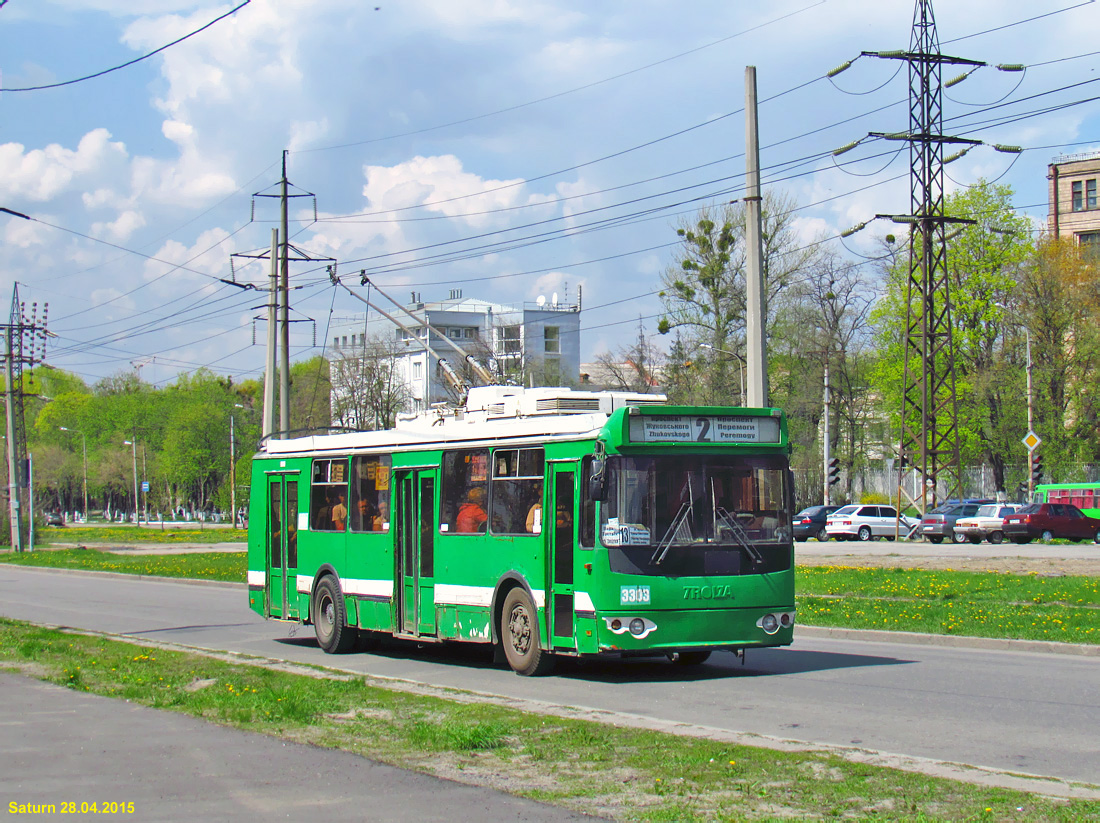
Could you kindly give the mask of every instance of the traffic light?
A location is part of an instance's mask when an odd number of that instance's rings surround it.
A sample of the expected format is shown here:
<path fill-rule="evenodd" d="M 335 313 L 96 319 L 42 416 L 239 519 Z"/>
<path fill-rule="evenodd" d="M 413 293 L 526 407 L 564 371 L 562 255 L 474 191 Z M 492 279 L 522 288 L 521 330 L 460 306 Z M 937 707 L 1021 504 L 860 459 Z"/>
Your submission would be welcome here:
<path fill-rule="evenodd" d="M 1038 453 L 1033 453 L 1031 459 L 1031 477 L 1034 485 L 1040 483 L 1043 475 L 1043 465 L 1041 457 Z"/>
<path fill-rule="evenodd" d="M 840 481 L 840 463 L 838 458 L 832 457 L 828 462 L 827 473 L 828 483 L 830 486 L 838 484 Z"/>

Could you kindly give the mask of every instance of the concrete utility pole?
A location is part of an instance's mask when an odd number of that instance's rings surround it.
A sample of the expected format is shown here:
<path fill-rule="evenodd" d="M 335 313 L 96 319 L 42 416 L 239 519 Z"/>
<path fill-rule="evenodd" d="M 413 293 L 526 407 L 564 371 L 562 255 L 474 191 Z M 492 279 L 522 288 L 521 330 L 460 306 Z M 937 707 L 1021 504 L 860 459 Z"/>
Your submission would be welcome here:
<path fill-rule="evenodd" d="M 282 241 L 280 295 L 280 318 L 281 338 L 279 374 L 280 378 L 279 404 L 280 408 L 280 430 L 285 438 L 291 429 L 289 395 L 289 250 L 288 227 L 288 183 L 286 171 L 286 160 L 288 152 L 284 149 L 282 159 L 281 200 L 281 227 Z"/>
<path fill-rule="evenodd" d="M 831 397 L 829 379 L 829 368 L 827 360 L 824 369 L 824 393 L 823 400 L 824 422 L 823 462 L 824 470 L 824 494 L 823 499 L 826 506 L 831 505 L 831 479 L 829 475 L 831 452 L 830 411 Z"/>
<path fill-rule="evenodd" d="M 9 324 L 6 335 L 5 377 L 6 381 L 6 437 L 9 481 L 9 497 L 11 536 L 11 545 L 16 552 L 23 552 L 22 510 L 20 503 L 20 485 L 19 481 L 20 469 L 15 427 L 16 411 L 13 360 L 13 328 Z"/>
<path fill-rule="evenodd" d="M 299 197 L 314 197 L 314 219 L 316 219 L 316 196 L 309 192 L 290 193 L 286 170 L 287 151 L 283 151 L 281 176 L 278 193 L 255 192 L 253 197 L 276 198 L 280 199 L 281 237 L 279 229 L 273 230 L 271 251 L 233 253 L 230 258 L 270 259 L 271 265 L 267 319 L 268 323 L 267 363 L 265 375 L 262 433 L 265 438 L 273 435 L 278 431 L 283 438 L 290 429 L 289 380 L 290 359 L 289 350 L 289 264 L 292 259 L 296 262 L 336 262 L 334 258 L 314 258 L 290 245 L 288 233 L 288 199 Z M 276 373 L 279 381 L 279 426 L 276 431 L 274 417 Z M 256 289 L 254 285 L 225 280 L 227 284 L 244 289 Z"/>
<path fill-rule="evenodd" d="M 766 347 L 764 331 L 765 320 L 759 155 L 759 140 L 757 118 L 757 96 L 756 71 L 753 65 L 745 69 L 746 155 L 745 237 L 746 247 L 746 346 L 748 373 L 748 407 L 766 407 L 768 403 L 768 389 Z"/>

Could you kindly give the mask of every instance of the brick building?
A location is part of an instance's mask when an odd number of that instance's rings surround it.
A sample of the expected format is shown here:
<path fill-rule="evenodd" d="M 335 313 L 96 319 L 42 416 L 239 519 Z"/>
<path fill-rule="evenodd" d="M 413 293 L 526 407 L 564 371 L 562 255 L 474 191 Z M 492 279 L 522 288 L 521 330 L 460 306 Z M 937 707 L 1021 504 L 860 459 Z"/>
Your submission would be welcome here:
<path fill-rule="evenodd" d="M 1087 247 L 1092 254 L 1100 254 L 1100 201 L 1098 197 L 1098 183 L 1100 179 L 1100 151 L 1084 154 L 1058 156 L 1049 166 L 1048 177 L 1048 232 L 1053 237 L 1073 237 L 1080 246 Z"/>

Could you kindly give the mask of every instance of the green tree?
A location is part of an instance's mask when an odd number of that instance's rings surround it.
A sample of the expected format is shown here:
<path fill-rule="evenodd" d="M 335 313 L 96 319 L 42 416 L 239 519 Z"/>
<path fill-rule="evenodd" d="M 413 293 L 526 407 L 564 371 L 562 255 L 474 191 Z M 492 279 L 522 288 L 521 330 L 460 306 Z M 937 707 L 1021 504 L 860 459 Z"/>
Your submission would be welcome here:
<path fill-rule="evenodd" d="M 657 330 L 663 334 L 681 328 L 688 346 L 709 345 L 707 355 L 693 355 L 695 361 L 705 358 L 709 361 L 696 401 L 726 405 L 740 395 L 740 368 L 732 361 L 743 356 L 746 319 L 746 278 L 745 211 L 743 203 L 703 208 L 692 220 L 676 228 L 677 234 L 683 241 L 675 264 L 664 271 L 660 295 L 665 311 Z M 765 336 L 769 334 L 782 307 L 781 295 L 814 259 L 817 247 L 803 247 L 794 229 L 794 201 L 786 195 L 767 190 L 764 195 L 761 209 L 765 319 Z"/>
<path fill-rule="evenodd" d="M 946 257 L 954 357 L 954 381 L 958 407 L 958 437 L 963 464 L 984 461 L 993 466 L 995 487 L 1005 490 L 1005 465 L 1021 435 L 1018 412 L 1021 383 L 1009 378 L 1004 346 L 1005 308 L 1015 287 L 1020 268 L 1032 251 L 1029 220 L 1013 210 L 1011 187 L 984 181 L 946 197 L 945 214 L 974 221 L 948 242 Z M 873 376 L 897 431 L 900 419 L 905 346 L 906 299 L 909 259 L 900 255 L 886 273 L 886 294 L 872 314 L 880 357 Z M 937 369 L 940 374 L 947 372 L 946 352 L 942 350 Z M 920 374 L 921 364 L 914 359 L 908 363 L 912 374 Z M 919 311 L 920 294 L 911 294 L 913 312 Z M 937 307 L 943 308 L 943 295 L 937 297 Z"/>

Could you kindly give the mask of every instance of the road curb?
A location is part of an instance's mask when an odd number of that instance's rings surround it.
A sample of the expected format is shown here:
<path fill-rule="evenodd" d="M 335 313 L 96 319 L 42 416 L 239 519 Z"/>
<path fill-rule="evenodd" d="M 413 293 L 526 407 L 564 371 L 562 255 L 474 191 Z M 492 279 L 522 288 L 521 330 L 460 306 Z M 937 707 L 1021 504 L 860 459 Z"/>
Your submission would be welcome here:
<path fill-rule="evenodd" d="M 857 640 L 867 642 L 884 642 L 952 648 L 967 648 L 1035 653 L 1049 653 L 1095 657 L 1100 657 L 1100 645 L 1062 643 L 1054 641 L 1042 641 L 964 636 L 926 634 L 922 633 L 797 625 L 795 632 L 795 641 L 800 637 Z"/>

